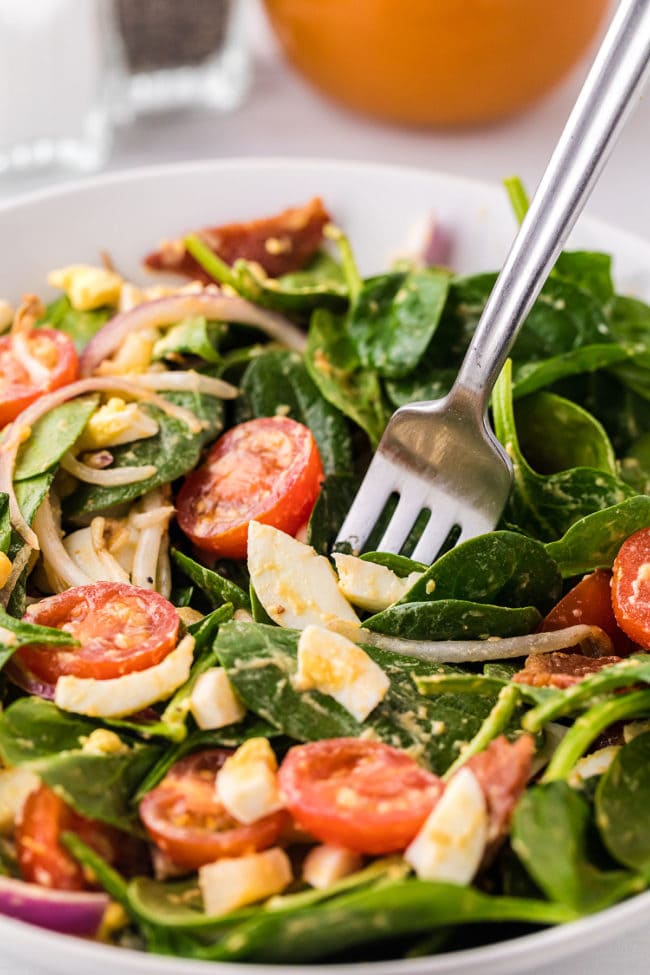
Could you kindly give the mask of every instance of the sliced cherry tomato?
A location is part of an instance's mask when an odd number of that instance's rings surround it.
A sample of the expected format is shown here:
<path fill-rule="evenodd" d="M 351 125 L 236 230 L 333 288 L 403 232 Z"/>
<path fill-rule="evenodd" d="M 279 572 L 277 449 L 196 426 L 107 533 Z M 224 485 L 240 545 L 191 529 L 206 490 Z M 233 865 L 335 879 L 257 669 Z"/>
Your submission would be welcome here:
<path fill-rule="evenodd" d="M 177 498 L 177 516 L 180 527 L 199 549 L 228 558 L 241 559 L 246 557 L 248 524 L 252 520 L 264 522 L 293 535 L 307 519 L 317 498 L 324 472 L 314 437 L 306 426 L 287 417 L 274 416 L 255 419 L 232 428 L 215 443 L 205 464 L 186 478 Z"/>
<path fill-rule="evenodd" d="M 231 265 L 238 259 L 253 261 L 260 265 L 269 276 L 275 277 L 302 268 L 318 250 L 323 240 L 323 228 L 331 220 L 320 198 L 314 198 L 302 207 L 288 209 L 275 216 L 199 230 L 197 234 L 222 260 Z M 145 265 L 154 270 L 172 271 L 209 283 L 213 280 L 179 242 L 172 241 L 145 258 Z"/>
<path fill-rule="evenodd" d="M 622 544 L 614 561 L 612 585 L 612 600 L 615 617 L 620 627 L 638 644 L 646 650 L 650 650 L 650 527 L 636 532 Z"/>
<path fill-rule="evenodd" d="M 285 801 L 298 826 L 324 842 L 336 844 L 361 853 L 382 854 L 404 850 L 418 832 L 443 791 L 443 783 L 438 777 L 422 768 L 404 752 L 381 743 L 352 738 L 325 740 L 294 747 L 287 754 L 279 769 L 279 784 Z"/>
<path fill-rule="evenodd" d="M 612 572 L 600 569 L 586 576 L 561 599 L 545 618 L 540 626 L 540 632 L 552 631 L 579 624 L 583 624 L 599 626 L 611 639 L 618 656 L 625 656 L 635 651 L 635 646 L 618 624 L 613 611 L 611 588 Z"/>
<path fill-rule="evenodd" d="M 174 863 L 189 870 L 193 870 L 223 857 L 237 857 L 273 846 L 288 823 L 289 816 L 283 811 L 273 813 L 249 825 L 240 824 L 225 809 L 217 797 L 215 785 L 216 774 L 232 752 L 226 749 L 210 749 L 192 754 L 176 763 L 158 786 L 146 795 L 140 804 L 140 816 L 151 839 Z"/>
<path fill-rule="evenodd" d="M 94 584 L 77 587 L 47 598 L 29 607 L 24 618 L 33 623 L 63 629 L 79 641 L 80 647 L 62 648 L 36 646 L 22 647 L 17 654 L 19 664 L 40 679 L 53 685 L 61 675 L 107 679 L 146 669 L 161 662 L 176 645 L 180 621 L 176 608 L 158 593 L 122 583 L 99 582 Z"/>
<path fill-rule="evenodd" d="M 27 340 L 30 354 L 50 373 L 45 383 L 36 384 L 16 355 L 11 335 L 0 336 L 0 427 L 15 419 L 21 412 L 41 395 L 74 381 L 78 375 L 78 357 L 72 340 L 65 334 L 51 329 L 41 328 L 30 331 Z"/>
<path fill-rule="evenodd" d="M 129 838 L 112 827 L 86 818 L 77 813 L 46 785 L 42 785 L 26 799 L 16 831 L 16 846 L 18 863 L 24 880 L 47 887 L 64 890 L 82 890 L 92 886 L 79 864 L 58 841 L 63 832 L 73 832 L 111 864 L 118 862 L 120 848 L 124 840 L 129 842 Z"/>

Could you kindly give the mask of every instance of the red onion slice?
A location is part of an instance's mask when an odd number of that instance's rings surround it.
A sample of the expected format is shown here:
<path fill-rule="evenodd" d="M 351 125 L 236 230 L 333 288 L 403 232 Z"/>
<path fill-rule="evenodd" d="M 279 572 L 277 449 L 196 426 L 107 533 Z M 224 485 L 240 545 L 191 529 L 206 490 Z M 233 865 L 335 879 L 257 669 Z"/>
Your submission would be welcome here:
<path fill-rule="evenodd" d="M 6 666 L 4 672 L 9 679 L 17 686 L 29 694 L 50 701 L 54 701 L 55 691 L 55 685 L 43 681 L 25 668 L 14 658 Z"/>
<path fill-rule="evenodd" d="M 121 345 L 128 334 L 146 329 L 176 324 L 191 316 L 203 316 L 211 320 L 248 324 L 259 328 L 272 338 L 299 352 L 305 351 L 306 335 L 283 316 L 259 307 L 238 296 L 207 292 L 174 295 L 143 303 L 117 315 L 105 324 L 88 343 L 80 358 L 80 374 L 84 377 L 91 376 L 100 363 L 111 356 Z"/>
<path fill-rule="evenodd" d="M 54 890 L 0 875 L 0 913 L 56 932 L 87 937 L 91 937 L 96 934 L 109 903 L 109 896 L 102 892 L 84 892 Z"/>

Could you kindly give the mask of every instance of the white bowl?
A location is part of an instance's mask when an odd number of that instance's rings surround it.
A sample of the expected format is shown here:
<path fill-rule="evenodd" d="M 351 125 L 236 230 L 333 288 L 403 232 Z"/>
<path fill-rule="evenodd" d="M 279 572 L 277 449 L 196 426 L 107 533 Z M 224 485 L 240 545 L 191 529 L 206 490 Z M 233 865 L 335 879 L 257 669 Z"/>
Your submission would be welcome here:
<path fill-rule="evenodd" d="M 432 215 L 452 231 L 454 239 L 453 265 L 461 272 L 492 270 L 502 261 L 516 228 L 504 192 L 500 187 L 421 170 L 343 162 L 251 159 L 189 164 L 117 174 L 34 195 L 0 207 L 0 296 L 16 302 L 25 291 L 47 295 L 46 272 L 69 263 L 97 261 L 100 251 L 108 251 L 121 272 L 135 279 L 143 278 L 139 260 L 163 238 L 177 236 L 198 226 L 267 215 L 320 194 L 334 217 L 350 236 L 363 273 L 380 272 L 396 254 L 406 252 L 421 240 L 423 229 Z M 650 891 L 597 915 L 571 924 L 490 946 L 420 959 L 355 964 L 296 966 L 288 970 L 297 975 L 492 975 L 531 971 L 588 950 L 646 924 L 650 914 Z M 5 952 L 19 960 L 21 973 L 33 969 L 72 975 L 259 975 L 287 972 L 288 966 L 211 963 L 147 955 L 55 934 L 0 916 L 0 934 Z M 613 254 L 617 289 L 650 300 L 650 243 L 602 223 L 585 219 L 579 223 L 569 243 L 574 247 L 600 249 Z"/>

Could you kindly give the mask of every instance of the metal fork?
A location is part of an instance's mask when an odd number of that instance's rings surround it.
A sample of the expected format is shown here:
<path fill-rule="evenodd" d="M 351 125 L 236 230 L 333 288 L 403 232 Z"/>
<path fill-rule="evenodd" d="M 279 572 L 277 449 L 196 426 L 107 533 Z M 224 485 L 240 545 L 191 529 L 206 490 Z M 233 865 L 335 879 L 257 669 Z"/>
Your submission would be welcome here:
<path fill-rule="evenodd" d="M 493 529 L 500 518 L 512 484 L 512 464 L 488 425 L 487 412 L 490 394 L 516 336 L 600 174 L 650 68 L 650 0 L 623 0 L 615 15 L 488 300 L 451 391 L 444 399 L 414 403 L 398 409 L 393 415 L 338 536 L 335 546 L 348 545 L 355 553 L 361 552 L 392 494 L 398 496 L 397 505 L 376 549 L 396 553 L 401 550 L 423 510 L 431 514 L 411 554 L 414 559 L 430 564 L 454 528 L 459 531 L 457 542 Z"/>

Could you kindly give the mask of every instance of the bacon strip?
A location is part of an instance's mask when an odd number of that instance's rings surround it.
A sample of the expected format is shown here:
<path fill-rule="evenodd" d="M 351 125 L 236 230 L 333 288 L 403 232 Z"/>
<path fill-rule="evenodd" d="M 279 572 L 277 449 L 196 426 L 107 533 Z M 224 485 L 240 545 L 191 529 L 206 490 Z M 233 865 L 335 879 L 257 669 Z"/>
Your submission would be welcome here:
<path fill-rule="evenodd" d="M 490 743 L 487 749 L 469 759 L 465 766 L 475 775 L 485 795 L 489 818 L 486 860 L 489 860 L 503 837 L 507 835 L 514 810 L 520 797 L 523 793 L 531 773 L 533 753 L 535 749 L 533 736 L 525 735 L 512 742 L 502 735 Z"/>
<path fill-rule="evenodd" d="M 302 207 L 292 208 L 270 217 L 198 230 L 196 234 L 226 263 L 232 265 L 237 258 L 257 262 L 271 278 L 302 269 L 322 245 L 324 227 L 331 219 L 320 198 L 315 197 Z M 158 250 L 148 255 L 144 260 L 145 266 L 151 270 L 178 273 L 191 279 L 209 283 L 213 280 L 186 250 L 182 240 L 163 241 Z"/>
<path fill-rule="evenodd" d="M 537 687 L 551 687 L 559 689 L 565 689 L 579 682 L 588 675 L 599 672 L 603 668 L 621 661 L 622 657 L 614 656 L 588 657 L 578 653 L 568 653 L 557 651 L 552 653 L 531 655 L 527 658 L 524 668 L 511 678 L 515 682 Z"/>

